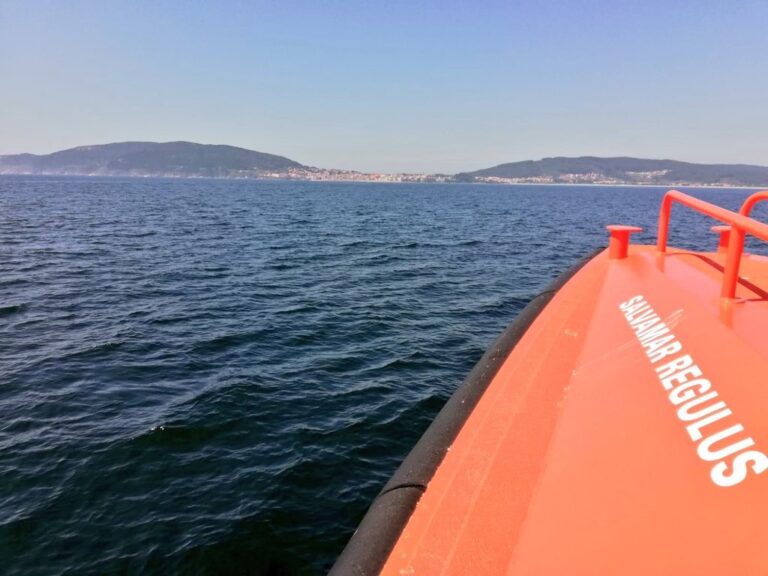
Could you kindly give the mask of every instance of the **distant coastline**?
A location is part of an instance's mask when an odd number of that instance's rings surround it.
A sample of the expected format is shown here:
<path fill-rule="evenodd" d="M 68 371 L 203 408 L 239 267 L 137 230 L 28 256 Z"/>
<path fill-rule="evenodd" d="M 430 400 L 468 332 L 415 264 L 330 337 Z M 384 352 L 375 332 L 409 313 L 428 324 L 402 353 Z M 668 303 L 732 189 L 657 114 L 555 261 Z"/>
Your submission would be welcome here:
<path fill-rule="evenodd" d="M 186 142 L 123 142 L 118 143 L 77 147 L 45 155 L 21 154 L 0 156 L 0 175 L 76 176 L 81 177 L 189 178 L 205 178 L 239 180 L 272 180 L 389 183 L 458 183 L 520 185 L 647 186 L 671 187 L 756 188 L 768 186 L 768 167 L 740 164 L 705 164 L 624 157 L 607 158 L 595 157 L 560 157 L 508 163 L 480 170 L 455 174 L 381 173 L 311 167 L 281 156 L 224 145 L 209 145 Z"/>
<path fill-rule="evenodd" d="M 0 178 L 11 177 L 70 178 L 74 179 L 81 178 L 147 179 L 231 181 L 274 182 L 311 182 L 377 184 L 425 184 L 446 183 L 459 186 L 463 185 L 472 186 L 480 185 L 489 187 L 498 186 L 554 187 L 589 188 L 599 187 L 612 188 L 651 188 L 668 189 L 672 188 L 687 189 L 720 189 L 749 190 L 768 189 L 768 185 L 696 184 L 640 184 L 634 183 L 616 184 L 594 183 L 529 183 L 523 182 L 503 183 L 478 181 L 474 182 L 466 182 L 453 180 L 437 181 L 373 180 L 357 179 L 359 180 L 329 179 L 319 180 L 288 178 L 225 177 L 205 176 L 133 175 L 97 174 L 64 174 L 20 173 L 0 172 Z"/>

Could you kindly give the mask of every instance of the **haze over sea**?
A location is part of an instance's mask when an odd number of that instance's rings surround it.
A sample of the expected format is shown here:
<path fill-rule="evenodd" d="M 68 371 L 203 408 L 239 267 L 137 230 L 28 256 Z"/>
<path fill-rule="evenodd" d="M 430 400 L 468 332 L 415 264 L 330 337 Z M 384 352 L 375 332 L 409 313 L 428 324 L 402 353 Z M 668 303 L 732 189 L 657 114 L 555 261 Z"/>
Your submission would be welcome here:
<path fill-rule="evenodd" d="M 540 289 L 589 250 L 606 243 L 605 223 L 644 225 L 641 241 L 652 242 L 662 188 L 352 184 L 242 181 L 2 177 L 0 181 L 0 556 L 5 574 L 321 574 L 331 566 L 373 498 L 489 344 Z M 675 209 L 671 243 L 711 249 L 716 241 L 705 218 Z M 695 194 L 733 209 L 749 194 L 746 190 L 707 189 Z"/>

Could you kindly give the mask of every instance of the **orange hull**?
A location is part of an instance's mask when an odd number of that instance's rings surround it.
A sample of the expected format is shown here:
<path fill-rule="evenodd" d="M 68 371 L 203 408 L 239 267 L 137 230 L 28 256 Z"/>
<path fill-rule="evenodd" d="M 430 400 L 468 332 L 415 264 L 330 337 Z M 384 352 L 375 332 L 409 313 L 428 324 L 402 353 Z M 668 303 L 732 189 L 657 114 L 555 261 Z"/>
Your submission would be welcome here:
<path fill-rule="evenodd" d="M 768 258 L 740 253 L 744 231 L 768 240 L 768 225 L 714 216 L 730 225 L 730 245 L 709 253 L 666 250 L 666 212 L 662 212 L 660 246 L 627 246 L 628 228 L 613 228 L 611 246 L 590 260 L 525 323 L 507 354 L 496 362 L 478 393 L 460 391 L 445 410 L 455 412 L 457 403 L 469 404 L 458 425 L 441 415 L 426 436 L 449 438 L 441 448 L 418 446 L 379 497 L 332 573 L 342 574 L 430 575 L 451 574 L 768 574 L 768 530 L 764 528 L 768 496 Z M 698 209 L 709 209 L 680 194 L 672 199 Z M 728 275 L 735 265 L 733 294 L 727 295 Z M 431 458 L 436 465 L 420 470 L 421 463 Z M 481 363 L 494 364 L 487 354 Z"/>

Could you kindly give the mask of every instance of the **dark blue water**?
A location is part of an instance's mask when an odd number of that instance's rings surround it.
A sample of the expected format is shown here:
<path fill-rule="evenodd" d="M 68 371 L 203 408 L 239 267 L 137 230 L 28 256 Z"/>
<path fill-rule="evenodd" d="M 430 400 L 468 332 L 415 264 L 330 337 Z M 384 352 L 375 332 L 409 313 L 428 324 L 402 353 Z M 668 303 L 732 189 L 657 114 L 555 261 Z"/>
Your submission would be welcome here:
<path fill-rule="evenodd" d="M 606 242 L 605 223 L 629 223 L 648 227 L 641 239 L 652 242 L 661 190 L 629 188 L 329 184 L 309 183 L 33 178 L 0 177 L 0 571 L 9 574 L 321 574 L 333 563 L 373 498 L 487 346 L 536 292 L 590 249 Z M 711 247 L 715 242 L 707 221 L 675 212 L 673 242 Z M 699 195 L 735 209 L 747 191 L 701 191 Z"/>

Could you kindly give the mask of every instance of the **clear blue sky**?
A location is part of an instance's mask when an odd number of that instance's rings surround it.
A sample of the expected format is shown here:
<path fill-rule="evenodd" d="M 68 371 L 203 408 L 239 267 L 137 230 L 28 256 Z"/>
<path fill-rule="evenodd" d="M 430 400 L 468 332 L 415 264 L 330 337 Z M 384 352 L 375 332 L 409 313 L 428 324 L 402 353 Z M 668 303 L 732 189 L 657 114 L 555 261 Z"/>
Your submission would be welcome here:
<path fill-rule="evenodd" d="M 130 140 L 180 140 L 230 144 L 283 155 L 309 165 L 376 171 L 457 171 L 481 168 L 503 162 L 559 155 L 626 155 L 708 162 L 768 163 L 768 2 L 741 1 L 482 2 L 398 0 L 216 1 L 68 1 L 0 0 L 0 153 L 44 153 L 78 145 Z"/>

